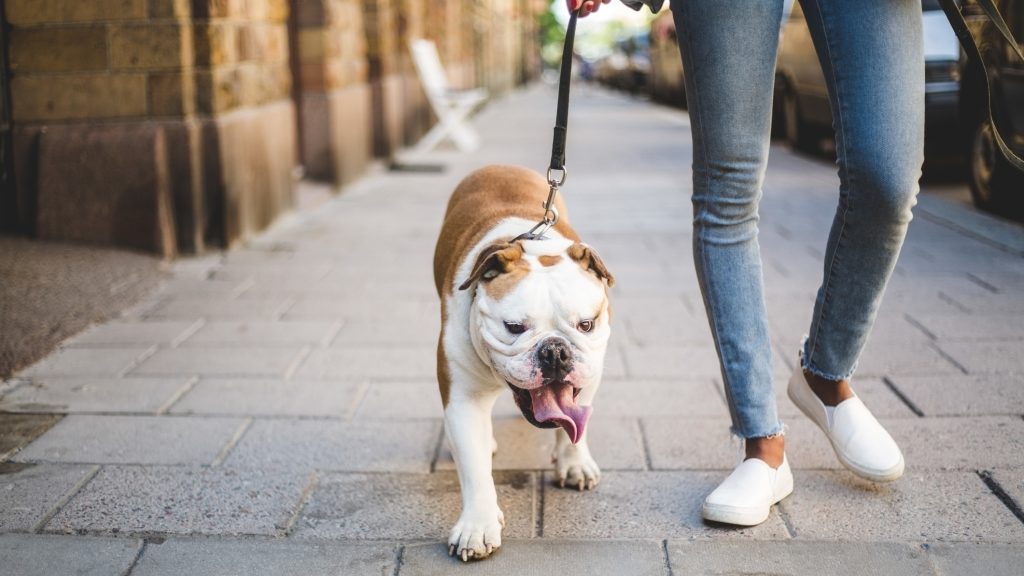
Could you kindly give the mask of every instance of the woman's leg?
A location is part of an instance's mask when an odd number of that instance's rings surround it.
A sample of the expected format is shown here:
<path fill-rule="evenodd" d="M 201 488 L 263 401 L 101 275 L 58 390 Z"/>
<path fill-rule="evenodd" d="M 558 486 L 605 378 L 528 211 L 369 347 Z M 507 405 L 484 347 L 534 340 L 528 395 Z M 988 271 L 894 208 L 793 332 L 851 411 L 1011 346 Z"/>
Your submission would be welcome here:
<path fill-rule="evenodd" d="M 763 293 L 761 261 L 757 237 L 758 203 L 768 154 L 774 72 L 783 0 L 675 0 L 672 5 L 682 55 L 693 138 L 693 201 L 694 218 L 693 251 L 700 286 L 719 357 L 735 434 L 748 440 L 778 436 L 783 429 L 777 414 L 773 382 L 772 358 Z M 781 463 L 781 436 L 777 437 L 779 463 Z"/>
<path fill-rule="evenodd" d="M 919 0 L 886 0 L 878 3 L 853 0 L 801 0 L 829 89 L 835 128 L 840 181 L 839 202 L 827 243 L 823 279 L 817 295 L 811 327 L 803 349 L 803 365 L 814 381 L 842 383 L 851 377 L 872 326 L 888 279 L 894 269 L 911 217 L 923 161 L 924 127 L 924 69 L 921 4 Z M 830 400 L 842 400 L 851 393 L 841 390 Z"/>

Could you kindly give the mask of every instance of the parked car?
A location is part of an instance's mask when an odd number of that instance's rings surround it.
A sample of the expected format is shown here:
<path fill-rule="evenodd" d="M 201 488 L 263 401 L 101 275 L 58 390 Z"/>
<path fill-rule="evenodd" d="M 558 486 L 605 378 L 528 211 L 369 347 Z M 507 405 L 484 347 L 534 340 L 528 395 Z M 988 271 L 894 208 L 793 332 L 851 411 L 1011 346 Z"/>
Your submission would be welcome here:
<path fill-rule="evenodd" d="M 611 53 L 598 61 L 595 68 L 595 78 L 602 84 L 633 93 L 646 92 L 651 68 L 649 36 L 647 30 L 616 41 Z"/>
<path fill-rule="evenodd" d="M 783 26 L 778 54 L 773 113 L 773 134 L 784 138 L 796 149 L 807 152 L 817 152 L 822 139 L 832 135 L 832 118 L 828 93 L 824 77 L 800 4 L 796 2 Z M 936 0 L 923 0 L 924 46 L 926 65 L 926 150 L 945 151 L 957 140 L 959 118 L 960 61 L 961 53 L 958 40 Z"/>
<path fill-rule="evenodd" d="M 675 24 L 670 11 L 664 10 L 652 21 L 650 31 L 650 76 L 648 84 L 651 97 L 658 101 L 685 108 L 686 101 L 682 62 L 679 50 Z"/>
<path fill-rule="evenodd" d="M 982 209 L 1019 217 L 1024 215 L 1024 176 L 1008 163 L 997 148 L 989 121 L 983 72 L 977 63 L 965 61 L 961 98 L 961 115 L 969 172 L 968 180 L 975 205 Z M 1024 65 L 976 4 L 968 3 L 965 7 L 965 18 L 973 35 L 979 42 L 979 48 L 989 73 L 992 85 L 992 114 L 1005 142 L 1019 156 L 1024 157 Z M 1024 0 L 997 0 L 997 5 L 1018 45 L 1024 46 Z"/>

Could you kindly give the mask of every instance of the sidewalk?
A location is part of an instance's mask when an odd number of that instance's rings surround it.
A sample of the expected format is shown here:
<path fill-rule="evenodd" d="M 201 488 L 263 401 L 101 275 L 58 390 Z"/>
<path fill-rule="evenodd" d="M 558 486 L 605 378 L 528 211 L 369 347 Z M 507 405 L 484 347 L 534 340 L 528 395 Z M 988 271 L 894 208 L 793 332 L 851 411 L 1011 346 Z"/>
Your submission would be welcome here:
<path fill-rule="evenodd" d="M 443 174 L 373 173 L 322 207 L 290 218 L 240 250 L 179 263 L 161 291 L 120 319 L 92 328 L 0 387 L 0 411 L 39 414 L 16 418 L 28 444 L 0 456 L 0 569 L 5 574 L 351 574 L 355 575 L 534 574 L 1019 574 L 1024 551 L 1024 230 L 922 193 L 906 247 L 858 374 L 856 389 L 903 447 L 909 465 L 905 477 L 892 485 L 865 484 L 840 468 L 826 441 L 781 393 L 809 318 L 838 184 L 833 165 L 773 148 L 762 208 L 761 237 L 782 414 L 790 428 L 787 447 L 798 486 L 763 525 L 745 530 L 706 526 L 700 518 L 700 501 L 733 466 L 737 454 L 690 254 L 690 127 L 685 113 L 580 86 L 574 90 L 565 195 L 574 225 L 616 274 L 614 333 L 590 431 L 603 479 L 595 493 L 555 488 L 548 458 L 553 435 L 528 425 L 507 397 L 496 408 L 498 494 L 507 520 L 502 549 L 494 558 L 464 566 L 447 557 L 444 543 L 460 509 L 458 482 L 443 437 L 434 369 L 439 312 L 431 275 L 433 246 L 448 194 L 468 170 L 493 161 L 545 167 L 556 96 L 538 86 L 493 103 L 475 120 L 487 144 L 471 158 L 441 153 L 449 168 Z M 0 413 L 0 433 L 16 419 Z"/>

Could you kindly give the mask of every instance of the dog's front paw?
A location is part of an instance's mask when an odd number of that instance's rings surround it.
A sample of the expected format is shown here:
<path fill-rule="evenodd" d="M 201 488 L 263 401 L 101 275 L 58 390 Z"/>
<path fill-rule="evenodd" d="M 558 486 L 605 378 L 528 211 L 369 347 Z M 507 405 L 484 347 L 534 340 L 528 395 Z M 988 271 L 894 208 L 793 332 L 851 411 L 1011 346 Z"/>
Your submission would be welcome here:
<path fill-rule="evenodd" d="M 495 550 L 501 546 L 501 532 L 505 524 L 504 515 L 496 505 L 492 507 L 479 507 L 475 509 L 465 509 L 450 534 L 448 542 L 449 546 L 449 555 L 461 558 L 463 562 L 473 559 L 482 559 L 487 557 Z"/>
<path fill-rule="evenodd" d="M 581 491 L 595 488 L 599 484 L 601 472 L 596 462 L 590 454 L 588 448 L 584 445 L 573 445 L 568 442 L 559 443 L 556 447 L 552 457 L 555 467 L 555 478 L 561 487 L 574 487 Z"/>

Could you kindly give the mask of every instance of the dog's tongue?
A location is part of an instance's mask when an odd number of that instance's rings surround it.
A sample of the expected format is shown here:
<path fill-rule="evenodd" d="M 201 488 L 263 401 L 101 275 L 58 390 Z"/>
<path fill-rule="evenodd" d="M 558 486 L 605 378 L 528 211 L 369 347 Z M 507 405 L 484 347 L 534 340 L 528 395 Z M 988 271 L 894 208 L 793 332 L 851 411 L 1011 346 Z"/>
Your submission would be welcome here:
<path fill-rule="evenodd" d="M 573 387 L 566 383 L 554 383 L 531 390 L 533 416 L 539 423 L 553 421 L 565 430 L 574 445 L 582 436 L 587 422 L 592 411 L 592 407 L 577 405 L 573 396 Z"/>

